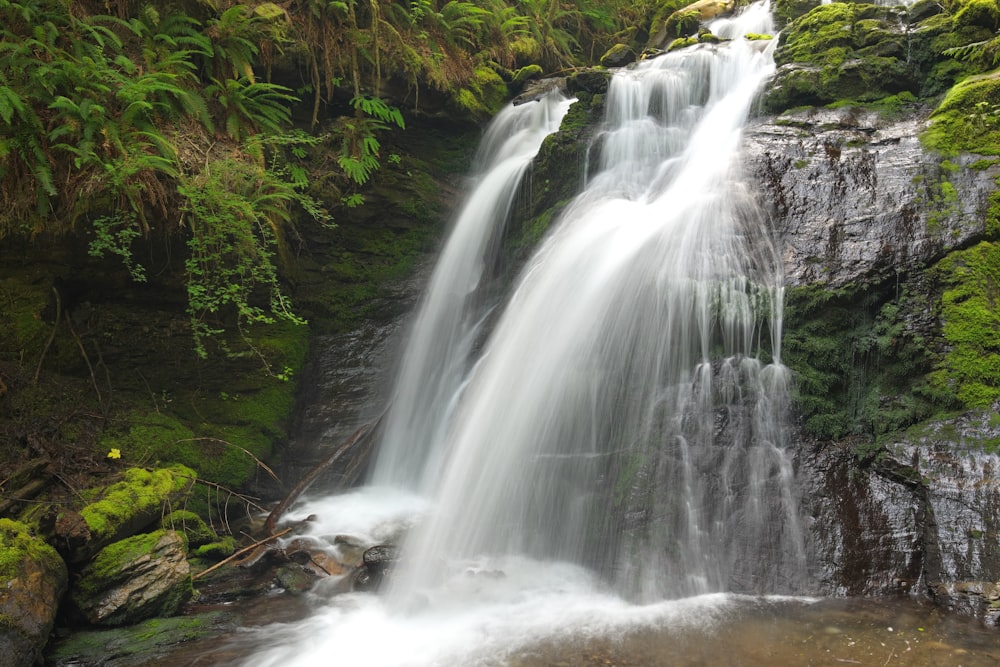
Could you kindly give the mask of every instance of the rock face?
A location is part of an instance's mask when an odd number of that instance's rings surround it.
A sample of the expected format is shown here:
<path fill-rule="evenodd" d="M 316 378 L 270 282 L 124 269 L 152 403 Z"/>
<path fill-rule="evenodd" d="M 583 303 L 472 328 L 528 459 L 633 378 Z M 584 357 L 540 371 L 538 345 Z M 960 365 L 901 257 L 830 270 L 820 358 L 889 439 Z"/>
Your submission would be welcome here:
<path fill-rule="evenodd" d="M 114 626 L 136 623 L 147 618 L 173 615 L 192 594 L 191 577 L 183 538 L 175 531 L 160 530 L 153 533 L 132 537 L 110 545 L 97 554 L 93 562 L 82 571 L 80 581 L 71 594 L 72 601 L 78 611 L 90 624 Z"/>
<path fill-rule="evenodd" d="M 854 282 L 877 282 L 921 267 L 984 234 L 988 199 L 1000 170 L 995 166 L 980 170 L 967 168 L 977 157 L 965 156 L 946 160 L 924 152 L 917 137 L 925 125 L 918 117 L 892 122 L 880 121 L 877 114 L 849 109 L 815 109 L 753 121 L 745 134 L 746 171 L 757 192 L 759 202 L 773 219 L 785 262 L 785 280 L 789 286 L 821 283 L 834 287 Z"/>
<path fill-rule="evenodd" d="M 997 477 L 1000 461 L 995 445 L 1000 441 L 1000 428 L 987 412 L 972 412 L 953 418 L 934 421 L 909 430 L 885 447 L 869 447 L 863 455 L 844 447 L 818 449 L 805 458 L 806 507 L 812 516 L 819 578 L 828 592 L 855 595 L 876 595 L 908 593 L 928 595 L 949 609 L 975 615 L 994 625 L 1000 625 L 1000 482 Z"/>
<path fill-rule="evenodd" d="M 26 526 L 8 519 L 0 519 L 0 663 L 25 666 L 41 664 L 43 651 L 53 626 L 60 598 L 67 588 L 68 575 L 66 566 L 54 549 L 44 542 L 31 536 Z"/>

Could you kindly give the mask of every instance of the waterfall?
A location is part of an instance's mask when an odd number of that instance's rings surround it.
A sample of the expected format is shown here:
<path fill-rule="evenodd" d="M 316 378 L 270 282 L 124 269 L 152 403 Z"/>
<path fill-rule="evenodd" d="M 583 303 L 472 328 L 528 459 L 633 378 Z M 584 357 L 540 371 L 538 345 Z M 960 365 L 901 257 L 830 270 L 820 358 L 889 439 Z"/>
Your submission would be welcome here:
<path fill-rule="evenodd" d="M 318 517 L 311 531 L 328 541 L 345 530 L 376 539 L 395 530 L 353 528 L 374 497 L 400 486 L 415 495 L 372 513 L 371 525 L 397 524 L 401 511 L 409 531 L 387 596 L 333 595 L 323 610 L 294 626 L 269 626 L 253 665 L 327 664 L 332 657 L 388 665 L 501 664 L 526 646 L 590 631 L 612 636 L 630 627 L 701 625 L 720 619 L 738 592 L 761 594 L 802 592 L 806 559 L 786 434 L 790 373 L 781 362 L 782 260 L 739 167 L 742 131 L 757 92 L 773 71 L 772 44 L 743 40 L 743 34 L 774 32 L 766 1 L 711 25 L 712 32 L 731 41 L 672 52 L 614 73 L 605 100 L 606 118 L 591 150 L 592 170 L 580 194 L 567 206 L 502 303 L 492 303 L 480 294 L 490 253 L 510 212 L 512 193 L 545 135 L 554 130 L 570 102 L 552 97 L 537 107 L 505 110 L 481 155 L 481 175 L 451 234 L 418 315 L 398 382 L 371 488 L 352 495 L 318 499 L 300 510 Z M 491 307 L 501 314 L 488 332 L 482 323 Z M 501 137 L 525 132 L 516 149 Z"/>
<path fill-rule="evenodd" d="M 788 371 L 780 362 L 781 266 L 765 225 L 737 171 L 741 132 L 756 91 L 774 69 L 770 52 L 751 41 L 736 39 L 720 47 L 703 46 L 670 53 L 618 73 L 609 84 L 606 127 L 599 140 L 599 170 L 564 214 L 526 269 L 464 388 L 442 447 L 449 453 L 435 487 L 434 512 L 407 544 L 409 568 L 400 579 L 408 594 L 439 576 L 429 564 L 519 555 L 584 563 L 611 581 L 617 590 L 643 600 L 727 590 L 793 590 L 805 561 L 781 423 L 787 409 Z M 760 5 L 715 27 L 723 37 L 773 30 L 766 6 Z"/>
<path fill-rule="evenodd" d="M 535 103 L 505 107 L 489 125 L 475 161 L 476 179 L 456 220 L 421 301 L 403 357 L 372 478 L 373 484 L 418 489 L 427 472 L 439 468 L 438 456 L 453 404 L 469 369 L 472 347 L 491 304 L 478 290 L 487 268 L 496 261 L 502 236 L 523 177 L 546 136 L 556 131 L 572 100 L 554 91 Z"/>

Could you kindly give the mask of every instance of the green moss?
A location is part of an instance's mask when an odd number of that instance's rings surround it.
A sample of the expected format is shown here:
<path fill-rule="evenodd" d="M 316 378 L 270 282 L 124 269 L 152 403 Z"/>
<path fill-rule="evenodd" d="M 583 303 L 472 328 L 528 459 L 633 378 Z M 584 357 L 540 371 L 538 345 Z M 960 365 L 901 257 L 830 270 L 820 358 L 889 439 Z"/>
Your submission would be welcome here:
<path fill-rule="evenodd" d="M 941 331 L 949 347 L 930 378 L 936 387 L 951 392 L 967 407 L 987 407 L 1000 398 L 1000 310 L 996 307 L 1000 294 L 1000 246 L 991 242 L 984 242 L 972 248 L 952 253 L 936 265 L 934 271 L 945 287 L 941 297 L 940 313 L 944 323 Z"/>
<path fill-rule="evenodd" d="M 43 564 L 45 568 L 55 571 L 65 571 L 66 567 L 59 555 L 51 546 L 42 540 L 32 536 L 27 525 L 5 518 L 0 518 L 0 582 L 6 582 L 17 577 L 22 571 L 23 564 L 27 559 Z"/>
<path fill-rule="evenodd" d="M 177 510 L 163 517 L 161 527 L 166 530 L 173 530 L 185 536 L 188 545 L 194 547 L 207 544 L 218 540 L 219 536 L 212 530 L 198 514 L 188 510 Z"/>
<path fill-rule="evenodd" d="M 100 499 L 87 505 L 79 512 L 87 524 L 95 541 L 111 538 L 138 515 L 158 513 L 166 502 L 188 491 L 193 484 L 196 475 L 193 470 L 180 465 L 175 465 L 169 468 L 150 471 L 138 468 L 133 468 L 126 470 L 122 481 L 100 490 Z"/>
<path fill-rule="evenodd" d="M 117 662 L 136 665 L 155 664 L 163 661 L 163 653 L 183 643 L 234 631 L 232 615 L 222 611 L 210 611 L 188 616 L 152 619 L 128 627 L 96 630 L 77 629 L 67 638 L 55 640 L 47 649 L 47 657 L 55 664 L 78 664 L 95 665 L 105 663 L 112 654 Z"/>
<path fill-rule="evenodd" d="M 475 116 L 483 118 L 489 118 L 496 114 L 506 101 L 508 94 L 507 86 L 500 74 L 487 64 L 476 67 L 468 84 L 453 95 L 453 100 L 460 110 Z"/>
<path fill-rule="evenodd" d="M 989 74 L 970 78 L 954 86 L 931 116 L 931 124 L 921 138 L 925 146 L 947 156 L 953 155 L 963 151 L 989 155 L 1000 155 L 1000 69 Z"/>
<path fill-rule="evenodd" d="M 218 561 L 231 556 L 235 551 L 235 539 L 231 536 L 226 536 L 220 540 L 202 545 L 195 549 L 194 554 L 196 557 L 209 559 Z"/>
<path fill-rule="evenodd" d="M 748 33 L 744 35 L 744 39 L 751 41 L 768 41 L 774 39 L 773 35 L 768 34 Z"/>
<path fill-rule="evenodd" d="M 649 38 L 647 46 L 653 48 L 657 48 L 675 38 L 682 36 L 681 32 L 685 29 L 691 30 L 688 34 L 693 34 L 697 29 L 697 23 L 690 25 L 678 24 L 677 20 L 667 23 L 674 13 L 691 3 L 691 0 L 659 0 L 655 6 L 648 30 Z"/>
<path fill-rule="evenodd" d="M 807 430 L 819 438 L 839 438 L 853 434 L 874 437 L 893 432 L 930 416 L 949 404 L 949 395 L 937 391 L 926 379 L 932 363 L 927 341 L 906 324 L 913 314 L 927 311 L 926 298 L 907 291 L 897 294 L 897 284 L 880 287 L 848 287 L 833 289 L 820 285 L 793 288 L 787 294 L 785 335 L 783 341 L 784 361 L 795 374 L 795 400 Z"/>
<path fill-rule="evenodd" d="M 696 37 L 683 37 L 672 40 L 665 51 L 669 52 L 674 51 L 698 44 L 700 40 Z"/>
<path fill-rule="evenodd" d="M 778 29 L 782 28 L 791 21 L 804 15 L 814 8 L 821 4 L 821 0 L 776 0 L 773 4 L 773 13 Z"/>

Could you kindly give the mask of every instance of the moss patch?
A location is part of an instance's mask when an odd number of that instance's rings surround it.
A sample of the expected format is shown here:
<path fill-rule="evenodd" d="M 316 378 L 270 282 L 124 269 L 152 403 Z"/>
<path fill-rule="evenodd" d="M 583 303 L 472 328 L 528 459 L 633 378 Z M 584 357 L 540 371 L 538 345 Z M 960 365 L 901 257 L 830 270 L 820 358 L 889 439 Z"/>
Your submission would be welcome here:
<path fill-rule="evenodd" d="M 118 534 L 140 529 L 143 525 L 132 525 L 137 522 L 149 523 L 151 518 L 159 515 L 166 504 L 182 495 L 190 489 L 196 476 L 193 470 L 180 465 L 152 471 L 138 468 L 126 470 L 122 481 L 107 487 L 93 491 L 101 497 L 84 507 L 80 512 L 87 524 L 95 541 L 101 541 L 114 538 Z"/>
<path fill-rule="evenodd" d="M 796 404 L 807 431 L 819 438 L 841 438 L 852 434 L 872 436 L 887 434 L 929 417 L 940 410 L 954 406 L 947 392 L 939 392 L 925 379 L 934 359 L 926 323 L 918 321 L 932 309 L 919 289 L 897 291 L 897 285 L 833 288 L 818 285 L 790 289 L 786 296 L 784 362 L 794 371 Z"/>
<path fill-rule="evenodd" d="M 925 146 L 944 155 L 954 155 L 961 151 L 1000 156 L 1000 69 L 985 75 L 972 77 L 955 85 L 948 93 L 932 115 L 931 124 L 921 138 Z"/>
<path fill-rule="evenodd" d="M 0 581 L 8 581 L 15 578 L 22 573 L 22 566 L 25 559 L 37 562 L 50 571 L 66 571 L 65 565 L 55 549 L 40 539 L 33 537 L 26 525 L 6 518 L 0 518 Z"/>
<path fill-rule="evenodd" d="M 934 270 L 945 287 L 941 299 L 941 315 L 944 321 L 942 333 L 948 344 L 947 350 L 930 378 L 936 387 L 953 393 L 967 407 L 988 407 L 1000 398 L 1000 309 L 997 305 L 1000 294 L 1000 245 L 990 242 L 984 242 L 972 248 L 953 253 L 940 262 Z"/>

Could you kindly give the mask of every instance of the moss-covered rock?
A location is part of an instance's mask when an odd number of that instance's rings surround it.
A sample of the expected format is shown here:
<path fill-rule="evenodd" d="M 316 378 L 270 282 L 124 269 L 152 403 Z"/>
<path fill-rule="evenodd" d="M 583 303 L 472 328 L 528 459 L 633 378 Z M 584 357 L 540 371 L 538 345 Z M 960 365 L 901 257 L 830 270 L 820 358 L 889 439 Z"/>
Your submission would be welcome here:
<path fill-rule="evenodd" d="M 185 536 L 189 548 L 196 547 L 218 541 L 219 537 L 198 514 L 188 510 L 176 510 L 164 516 L 161 522 L 161 527 L 166 530 L 173 530 Z"/>
<path fill-rule="evenodd" d="M 468 83 L 454 94 L 453 101 L 460 111 L 486 120 L 496 114 L 506 101 L 509 93 L 507 86 L 500 74 L 494 69 L 486 64 L 476 67 Z"/>
<path fill-rule="evenodd" d="M 818 438 L 835 439 L 858 435 L 874 438 L 899 430 L 929 417 L 939 410 L 957 407 L 947 394 L 935 390 L 925 377 L 932 367 L 935 331 L 930 313 L 932 297 L 925 295 L 926 287 L 902 288 L 896 282 L 882 286 L 849 286 L 834 289 L 821 284 L 794 288 L 787 293 L 783 360 L 794 371 L 797 409 L 809 434 Z"/>
<path fill-rule="evenodd" d="M 955 85 L 933 113 L 930 126 L 921 138 L 926 146 L 947 156 L 963 151 L 989 155 L 1000 155 L 1000 69 L 988 74 L 969 78 Z"/>
<path fill-rule="evenodd" d="M 819 6 L 793 21 L 782 33 L 775 57 L 779 70 L 764 103 L 770 111 L 780 111 L 792 107 L 827 104 L 841 100 L 871 101 L 906 91 L 915 92 L 920 88 L 907 61 L 908 51 L 905 13 L 902 9 L 863 4 L 833 3 Z"/>
<path fill-rule="evenodd" d="M 85 494 L 93 497 L 93 501 L 81 509 L 79 514 L 86 522 L 91 539 L 67 552 L 67 559 L 72 563 L 83 562 L 99 550 L 110 544 L 133 534 L 152 524 L 162 516 L 165 508 L 180 503 L 181 499 L 192 487 L 196 478 L 195 471 L 180 465 L 176 465 L 168 468 L 153 470 L 134 468 L 126 470 L 122 480 L 109 486 L 90 490 Z"/>
<path fill-rule="evenodd" d="M 930 378 L 938 388 L 951 392 L 967 407 L 986 408 L 1000 400 L 1000 338 L 997 334 L 1000 329 L 1000 310 L 996 305 L 1000 297 L 1000 245 L 992 242 L 983 242 L 974 247 L 950 254 L 935 267 L 934 273 L 945 286 L 941 297 L 940 314 L 943 322 L 942 333 L 947 345 L 946 351 Z"/>
<path fill-rule="evenodd" d="M 668 25 L 668 20 L 680 9 L 690 4 L 690 0 L 661 0 L 655 4 L 648 31 L 649 38 L 646 47 L 653 49 L 661 49 L 672 40 L 683 35 L 677 29 L 690 30 L 689 34 L 696 32 L 698 24 L 696 19 L 688 25 L 678 26 L 676 20 Z"/>
<path fill-rule="evenodd" d="M 622 67 L 636 61 L 637 56 L 634 50 L 627 44 L 616 44 L 601 56 L 600 61 L 601 66 L 606 67 Z"/>
<path fill-rule="evenodd" d="M 4 664 L 17 665 L 41 664 L 42 651 L 48 640 L 57 612 L 59 601 L 67 586 L 68 576 L 66 565 L 54 549 L 43 541 L 32 536 L 25 525 L 6 519 L 0 519 L 0 588 L 3 592 L 0 596 L 0 655 Z"/>
<path fill-rule="evenodd" d="M 92 562 L 85 567 L 69 596 L 75 608 L 91 624 L 115 626 L 135 623 L 150 618 L 174 615 L 193 594 L 191 575 L 183 537 L 175 531 L 159 530 L 151 533 L 134 536 L 107 546 L 98 553 Z"/>
<path fill-rule="evenodd" d="M 775 0 L 772 10 L 777 29 L 781 29 L 790 22 L 804 15 L 814 8 L 821 4 L 821 0 Z"/>

